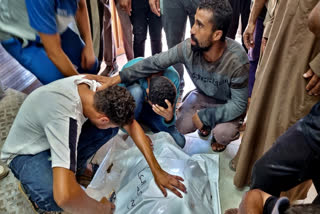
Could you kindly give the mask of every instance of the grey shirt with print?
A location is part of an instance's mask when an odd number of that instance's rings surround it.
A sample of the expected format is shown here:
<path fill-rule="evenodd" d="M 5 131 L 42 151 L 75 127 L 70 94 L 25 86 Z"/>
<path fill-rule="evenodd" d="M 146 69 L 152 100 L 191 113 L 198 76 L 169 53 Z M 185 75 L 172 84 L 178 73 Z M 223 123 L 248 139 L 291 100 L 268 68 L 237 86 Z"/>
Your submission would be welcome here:
<path fill-rule="evenodd" d="M 198 113 L 200 119 L 204 124 L 213 128 L 216 124 L 231 121 L 242 115 L 246 110 L 248 95 L 248 87 L 249 65 L 248 59 L 246 53 L 240 44 L 233 40 L 226 38 L 227 46 L 222 56 L 215 62 L 211 63 L 206 61 L 200 52 L 193 52 L 191 48 L 190 38 L 184 41 L 169 50 L 145 59 L 125 69 L 120 74 L 122 83 L 131 83 L 137 80 L 148 76 L 153 73 L 161 71 L 172 65 L 179 63 L 183 63 L 193 82 L 199 92 L 218 100 L 223 104 L 216 107 L 201 109 Z"/>

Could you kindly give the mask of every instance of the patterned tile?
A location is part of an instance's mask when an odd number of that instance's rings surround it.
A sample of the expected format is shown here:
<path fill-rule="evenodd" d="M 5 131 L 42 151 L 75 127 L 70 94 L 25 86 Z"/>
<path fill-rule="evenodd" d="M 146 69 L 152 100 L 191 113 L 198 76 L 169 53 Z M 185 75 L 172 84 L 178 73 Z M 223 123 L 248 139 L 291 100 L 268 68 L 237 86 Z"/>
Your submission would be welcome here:
<path fill-rule="evenodd" d="M 18 188 L 17 181 L 11 171 L 8 176 L 1 180 L 0 181 L 0 214 L 26 214 L 30 214 L 34 213 L 29 203 L 25 198 L 19 191 Z M 5 92 L 5 97 L 0 100 L 0 151 L 1 149 L 10 129 L 12 124 L 19 109 L 19 108 L 26 96 L 26 95 L 20 92 L 8 88 Z"/>

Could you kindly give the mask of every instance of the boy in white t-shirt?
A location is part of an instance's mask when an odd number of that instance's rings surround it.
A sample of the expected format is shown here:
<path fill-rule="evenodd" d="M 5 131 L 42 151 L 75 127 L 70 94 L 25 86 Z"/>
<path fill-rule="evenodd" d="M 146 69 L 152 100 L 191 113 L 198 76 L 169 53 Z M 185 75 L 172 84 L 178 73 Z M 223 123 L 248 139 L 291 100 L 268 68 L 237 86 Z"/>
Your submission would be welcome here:
<path fill-rule="evenodd" d="M 182 194 L 175 189 L 177 188 L 184 192 L 187 191 L 181 182 L 182 178 L 168 174 L 161 169 L 152 152 L 150 142 L 139 125 L 134 119 L 134 99 L 126 89 L 118 86 L 113 86 L 96 92 L 98 85 L 95 81 L 84 79 L 80 76 L 74 76 L 60 80 L 39 88 L 27 97 L 21 107 L 3 147 L 0 159 L 7 162 L 12 171 L 21 183 L 30 200 L 39 211 L 66 211 L 70 213 L 111 213 L 115 206 L 104 198 L 99 202 L 87 196 L 76 180 L 76 175 L 86 166 L 86 162 L 95 152 L 118 132 L 118 127 L 123 127 L 133 139 L 145 157 L 160 189 L 166 196 L 166 187 L 182 198 Z M 88 117 L 91 123 L 84 123 Z"/>

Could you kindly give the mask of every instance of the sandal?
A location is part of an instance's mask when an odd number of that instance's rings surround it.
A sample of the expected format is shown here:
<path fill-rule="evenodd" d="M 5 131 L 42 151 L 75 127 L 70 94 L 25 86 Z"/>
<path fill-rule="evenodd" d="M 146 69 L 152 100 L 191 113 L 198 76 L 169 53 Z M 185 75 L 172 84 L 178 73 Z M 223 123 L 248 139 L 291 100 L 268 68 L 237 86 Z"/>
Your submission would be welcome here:
<path fill-rule="evenodd" d="M 211 127 L 204 125 L 203 126 L 200 130 L 199 128 L 198 131 L 199 136 L 204 137 L 205 137 L 209 136 L 211 131 Z"/>
<path fill-rule="evenodd" d="M 214 152 L 222 152 L 228 147 L 223 145 L 222 145 L 216 142 L 212 142 L 211 145 L 211 147 Z M 220 146 L 219 148 L 213 149 L 213 147 L 212 147 L 215 143 L 216 144 Z"/>

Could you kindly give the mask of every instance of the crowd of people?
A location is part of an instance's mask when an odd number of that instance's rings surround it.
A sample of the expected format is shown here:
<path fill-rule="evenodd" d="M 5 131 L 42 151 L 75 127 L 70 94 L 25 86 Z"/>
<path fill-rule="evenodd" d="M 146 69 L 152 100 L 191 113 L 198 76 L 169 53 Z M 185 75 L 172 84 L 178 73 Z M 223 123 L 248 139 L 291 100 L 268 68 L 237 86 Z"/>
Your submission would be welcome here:
<path fill-rule="evenodd" d="M 0 8 L 0 41 L 5 50 L 23 66 L 35 75 L 43 85 L 28 96 L 18 112 L 1 152 L 1 160 L 6 163 L 20 183 L 21 189 L 28 197 L 36 211 L 41 213 L 66 211 L 70 213 L 112 213 L 116 207 L 105 198 L 97 201 L 87 196 L 79 183 L 82 176 L 87 173 L 92 177 L 98 166 L 88 165 L 88 160 L 122 128 L 129 134 L 147 161 L 156 183 L 166 198 L 168 189 L 181 198 L 187 191 L 182 178 L 163 171 L 152 151 L 152 143 L 140 125 L 145 124 L 154 134 L 161 131 L 169 133 L 182 150 L 186 143 L 185 134 L 197 131 L 200 137 L 211 135 L 211 147 L 214 152 L 223 152 L 230 143 L 240 137 L 240 130 L 245 129 L 239 150 L 229 165 L 235 172 L 234 185 L 239 188 L 249 185 L 251 190 L 245 194 L 238 209 L 230 209 L 225 213 L 292 213 L 292 209 L 300 213 L 318 213 L 320 198 L 315 198 L 314 204 L 290 208 L 290 201 L 305 198 L 312 181 L 318 192 L 320 175 L 317 169 L 320 158 L 320 122 L 316 120 L 320 113 L 320 4 L 318 0 L 253 0 L 148 0 L 103 0 L 99 1 L 71 0 L 16 0 L 3 2 Z M 128 62 L 119 73 L 111 22 L 110 3 L 116 6 L 120 19 L 125 51 Z M 184 87 L 184 68 L 189 75 L 196 88 L 183 97 Z M 152 57 L 143 58 L 148 30 L 150 36 Z M 242 44 L 234 40 L 239 25 L 239 15 L 241 19 Z M 187 18 L 191 23 L 190 38 L 184 40 Z M 162 26 L 166 36 L 168 51 L 162 51 Z M 0 180 L 9 171 L 0 172 Z M 105 69 L 99 68 L 103 60 L 106 65 Z M 279 197 L 283 191 L 286 197 Z"/>

